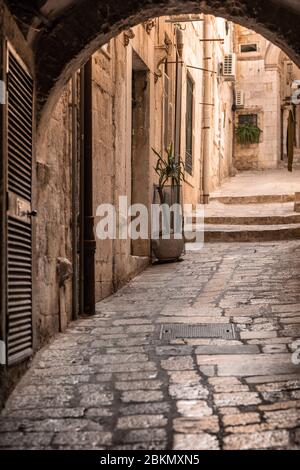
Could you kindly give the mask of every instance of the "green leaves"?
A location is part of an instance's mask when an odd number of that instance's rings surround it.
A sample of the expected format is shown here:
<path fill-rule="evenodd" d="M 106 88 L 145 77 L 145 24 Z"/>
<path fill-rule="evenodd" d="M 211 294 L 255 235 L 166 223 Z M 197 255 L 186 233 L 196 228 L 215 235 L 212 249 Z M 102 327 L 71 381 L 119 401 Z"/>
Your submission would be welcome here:
<path fill-rule="evenodd" d="M 159 177 L 159 186 L 161 190 L 170 179 L 172 180 L 172 184 L 176 183 L 178 185 L 185 180 L 184 169 L 184 163 L 180 157 L 177 160 L 173 152 L 173 144 L 171 143 L 166 152 L 166 156 L 165 158 L 158 152 L 153 148 L 152 149 L 158 159 L 155 167 L 153 168 Z"/>
<path fill-rule="evenodd" d="M 243 124 L 245 125 L 240 125 L 236 130 L 236 132 L 237 140 L 240 145 L 244 145 L 255 144 L 259 143 L 260 136 L 262 132 L 262 130 L 258 127 L 252 124 Z"/>

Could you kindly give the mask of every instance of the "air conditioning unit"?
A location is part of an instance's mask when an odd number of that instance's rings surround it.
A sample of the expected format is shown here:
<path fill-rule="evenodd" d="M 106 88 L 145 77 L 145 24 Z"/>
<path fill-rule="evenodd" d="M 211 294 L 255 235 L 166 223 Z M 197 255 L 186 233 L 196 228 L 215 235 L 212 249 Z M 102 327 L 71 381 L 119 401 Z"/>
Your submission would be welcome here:
<path fill-rule="evenodd" d="M 224 58 L 223 69 L 223 76 L 225 80 L 230 81 L 235 81 L 236 77 L 236 54 L 232 53 L 230 54 L 226 54 Z"/>
<path fill-rule="evenodd" d="M 244 92 L 240 90 L 236 90 L 236 103 L 235 103 L 237 108 L 243 108 L 245 104 L 245 96 Z"/>

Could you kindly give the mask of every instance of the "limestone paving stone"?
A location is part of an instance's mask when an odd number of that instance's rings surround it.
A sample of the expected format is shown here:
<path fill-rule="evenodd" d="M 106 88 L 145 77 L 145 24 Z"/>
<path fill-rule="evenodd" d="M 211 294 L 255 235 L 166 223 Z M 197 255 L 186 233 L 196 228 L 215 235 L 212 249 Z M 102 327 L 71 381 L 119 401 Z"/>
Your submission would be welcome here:
<path fill-rule="evenodd" d="M 166 426 L 167 422 L 166 418 L 162 415 L 130 415 L 132 416 L 120 417 L 117 423 L 117 429 L 142 429 L 162 427 Z"/>
<path fill-rule="evenodd" d="M 219 445 L 218 441 L 216 437 L 206 433 L 201 433 L 197 434 L 175 434 L 174 437 L 173 449 L 176 450 L 219 450 Z"/>
<path fill-rule="evenodd" d="M 42 448 L 49 446 L 53 438 L 53 434 L 48 432 L 33 432 L 29 433 L 15 432 L 9 432 L 7 433 L 2 433 L 0 439 L 0 448 L 9 449 L 29 449 L 27 450 Z"/>
<path fill-rule="evenodd" d="M 255 412 L 251 413 L 241 413 L 237 412 L 236 414 L 231 414 L 223 416 L 222 420 L 225 427 L 230 426 L 239 426 L 243 425 L 244 426 L 248 424 L 256 423 L 260 422 L 260 416 L 259 414 Z"/>
<path fill-rule="evenodd" d="M 299 374 L 283 374 L 281 375 L 274 375 L 258 376 L 248 377 L 245 379 L 247 383 L 252 384 L 258 384 L 273 383 L 281 382 L 288 381 L 299 380 Z"/>
<path fill-rule="evenodd" d="M 149 402 L 147 403 L 143 403 L 127 404 L 120 409 L 120 413 L 123 415 L 127 415 L 148 414 L 168 414 L 170 410 L 171 406 L 170 403 L 166 402 Z"/>
<path fill-rule="evenodd" d="M 261 400 L 256 392 L 232 392 L 230 393 L 216 393 L 214 396 L 214 401 L 217 406 L 240 406 L 255 405 L 261 403 Z"/>
<path fill-rule="evenodd" d="M 150 380 L 146 381 L 130 381 L 116 382 L 115 385 L 116 390 L 122 391 L 135 390 L 157 390 L 161 388 L 162 384 L 162 382 L 157 380 Z"/>
<path fill-rule="evenodd" d="M 79 445 L 83 449 L 103 449 L 102 445 L 103 446 L 111 445 L 112 438 L 112 434 L 108 432 L 101 432 L 87 431 L 83 432 L 82 431 L 78 432 L 63 432 L 56 434 L 53 440 L 53 445 L 64 446 L 68 449 L 70 445 L 71 446 Z"/>
<path fill-rule="evenodd" d="M 195 419 L 187 418 L 176 418 L 173 422 L 173 427 L 175 432 L 182 433 L 193 434 L 197 434 L 204 431 L 206 432 L 217 433 L 219 432 L 219 420 L 217 416 L 210 416 L 202 418 Z"/>
<path fill-rule="evenodd" d="M 237 376 L 244 377 L 256 375 L 277 374 L 300 372 L 300 366 L 292 364 L 291 355 L 289 354 L 274 354 L 270 355 L 266 354 L 254 355 L 250 355 L 236 356 L 232 355 L 206 356 L 197 356 L 197 361 L 199 366 L 213 365 L 217 366 L 219 375 L 222 376 Z"/>
<path fill-rule="evenodd" d="M 274 427 L 273 424 L 262 422 L 264 423 L 250 424 L 239 426 L 229 427 L 225 428 L 227 433 L 238 434 L 242 434 L 240 433 L 246 434 L 253 435 L 257 433 L 261 433 L 267 431 L 273 430 Z"/>
<path fill-rule="evenodd" d="M 150 429 L 136 430 L 132 430 L 126 431 L 125 435 L 124 435 L 123 439 L 125 443 L 148 442 L 158 441 L 162 441 L 167 438 L 166 430 L 164 429 L 160 429 L 152 428 Z"/>
<path fill-rule="evenodd" d="M 266 392 L 271 391 L 269 392 L 276 391 L 300 389 L 300 379 L 298 380 L 289 380 L 285 382 L 266 383 L 266 384 L 257 385 L 256 388 L 259 392 Z"/>
<path fill-rule="evenodd" d="M 268 431 L 266 432 L 262 432 L 246 434 L 233 434 L 228 436 L 224 438 L 224 450 L 246 450 L 283 448 L 287 448 L 289 444 L 289 433 L 286 431 Z"/>
<path fill-rule="evenodd" d="M 284 353 L 288 352 L 287 345 L 285 344 L 274 344 L 270 345 L 267 345 L 262 348 L 262 352 L 265 354 L 271 354 Z"/>
<path fill-rule="evenodd" d="M 129 391 L 123 392 L 122 391 L 121 398 L 124 403 L 141 402 L 151 402 L 160 401 L 163 399 L 163 395 L 161 391 L 153 391 L 137 390 L 133 390 L 135 391 Z"/>
<path fill-rule="evenodd" d="M 198 346 L 195 350 L 196 355 L 216 355 L 218 354 L 222 355 L 226 354 L 230 355 L 234 354 L 238 355 L 249 354 L 255 354 L 259 352 L 259 348 L 254 345 L 218 345 L 214 346 Z"/>
<path fill-rule="evenodd" d="M 126 381 L 124 382 L 131 381 L 146 381 L 157 378 L 157 371 L 153 370 L 154 371 L 144 372 L 127 372 L 129 371 L 122 373 L 115 373 L 115 378 L 116 376 L 117 381 Z"/>
<path fill-rule="evenodd" d="M 242 384 L 241 381 L 235 378 L 228 378 L 216 377 L 208 379 L 208 382 L 213 386 L 215 393 L 232 392 L 248 392 L 249 390 L 249 386 L 245 385 Z"/>
<path fill-rule="evenodd" d="M 172 357 L 166 360 L 162 360 L 161 363 L 162 368 L 168 370 L 181 370 L 185 371 L 186 370 L 191 370 L 195 368 L 192 358 L 188 356 L 183 356 L 185 357 Z"/>
<path fill-rule="evenodd" d="M 263 405 L 259 406 L 259 409 L 263 411 L 283 410 L 293 408 L 299 408 L 300 406 L 300 405 L 299 401 L 291 400 L 283 402 L 279 401 L 278 401 L 275 403 L 268 405 Z"/>
<path fill-rule="evenodd" d="M 201 379 L 196 371 L 180 371 L 178 372 L 174 371 L 170 371 L 172 372 L 168 372 L 170 382 L 172 383 L 181 384 L 186 384 L 187 386 L 191 386 L 199 384 Z"/>
<path fill-rule="evenodd" d="M 179 415 L 180 414 L 185 417 L 194 418 L 201 418 L 205 416 L 209 416 L 212 415 L 212 410 L 205 401 L 198 400 L 179 400 L 176 404 Z"/>
<path fill-rule="evenodd" d="M 177 400 L 184 399 L 188 400 L 189 399 L 200 399 L 207 398 L 208 394 L 209 394 L 208 390 L 204 387 L 200 385 L 180 384 L 173 384 L 169 386 L 169 394 L 172 398 Z"/>
<path fill-rule="evenodd" d="M 281 410 L 266 412 L 264 414 L 265 420 L 266 418 L 267 423 L 271 424 L 273 428 L 281 428 L 285 429 L 298 427 L 300 423 L 300 409 L 295 409 L 291 408 L 286 410 Z"/>

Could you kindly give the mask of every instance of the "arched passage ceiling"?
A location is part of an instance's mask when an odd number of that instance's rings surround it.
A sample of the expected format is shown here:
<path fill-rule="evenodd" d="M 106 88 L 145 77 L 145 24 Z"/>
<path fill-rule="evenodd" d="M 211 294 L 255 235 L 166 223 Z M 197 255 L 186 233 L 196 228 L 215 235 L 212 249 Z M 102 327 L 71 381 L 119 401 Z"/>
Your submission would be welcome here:
<path fill-rule="evenodd" d="M 137 0 L 5 0 L 7 4 L 35 53 L 38 105 L 40 109 L 44 108 L 43 117 L 51 110 L 59 95 L 63 86 L 74 71 L 80 67 L 97 48 L 122 30 L 135 25 L 152 17 L 171 14 L 186 13 L 209 13 L 227 18 L 262 34 L 281 48 L 300 66 L 300 0 Z"/>

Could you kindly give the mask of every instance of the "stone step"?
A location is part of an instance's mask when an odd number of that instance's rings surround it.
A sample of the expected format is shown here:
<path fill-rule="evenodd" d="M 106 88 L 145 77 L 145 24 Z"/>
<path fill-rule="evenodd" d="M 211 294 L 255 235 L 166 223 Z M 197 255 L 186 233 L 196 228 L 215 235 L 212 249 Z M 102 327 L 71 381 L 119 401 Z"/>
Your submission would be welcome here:
<path fill-rule="evenodd" d="M 281 194 L 255 195 L 233 196 L 219 196 L 211 197 L 210 200 L 211 202 L 215 201 L 224 204 L 257 204 L 276 203 L 280 203 L 295 202 L 295 193 L 289 194 Z"/>
<path fill-rule="evenodd" d="M 288 240 L 300 238 L 300 224 L 280 225 L 223 225 L 205 224 L 204 237 L 204 242 L 260 242 L 269 241 Z M 196 241 L 196 235 L 192 239 L 192 233 L 189 232 L 187 240 L 190 244 Z"/>
<path fill-rule="evenodd" d="M 241 225 L 246 225 L 253 226 L 251 225 L 262 226 L 281 225 L 300 224 L 300 213 L 295 214 L 293 215 L 279 215 L 257 216 L 209 216 L 204 218 L 205 224 L 222 225 L 234 225 L 232 226 Z M 197 222 L 196 217 L 193 221 L 193 224 Z"/>

